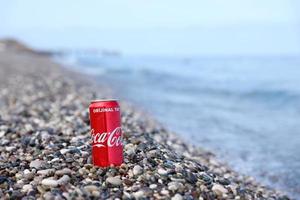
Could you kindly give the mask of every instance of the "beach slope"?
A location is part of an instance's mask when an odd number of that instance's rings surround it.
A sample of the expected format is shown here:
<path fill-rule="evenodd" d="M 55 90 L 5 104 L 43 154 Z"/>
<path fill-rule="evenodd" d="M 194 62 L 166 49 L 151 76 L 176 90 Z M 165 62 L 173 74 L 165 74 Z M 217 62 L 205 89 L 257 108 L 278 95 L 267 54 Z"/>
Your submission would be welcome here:
<path fill-rule="evenodd" d="M 125 102 L 121 102 L 122 118 L 122 126 L 124 134 L 124 149 L 125 163 L 119 167 L 97 168 L 91 164 L 90 141 L 88 106 L 91 99 L 111 97 L 109 89 L 91 82 L 87 76 L 68 71 L 59 65 L 54 63 L 47 57 L 25 50 L 20 50 L 12 48 L 2 48 L 0 54 L 0 191 L 0 196 L 9 199 L 34 199 L 38 198 L 51 199 L 167 199 L 282 199 L 290 199 L 275 190 L 258 185 L 251 177 L 243 176 L 233 171 L 225 165 L 218 162 L 213 154 L 194 147 L 181 141 L 176 134 L 171 133 L 142 113 L 134 109 Z"/>

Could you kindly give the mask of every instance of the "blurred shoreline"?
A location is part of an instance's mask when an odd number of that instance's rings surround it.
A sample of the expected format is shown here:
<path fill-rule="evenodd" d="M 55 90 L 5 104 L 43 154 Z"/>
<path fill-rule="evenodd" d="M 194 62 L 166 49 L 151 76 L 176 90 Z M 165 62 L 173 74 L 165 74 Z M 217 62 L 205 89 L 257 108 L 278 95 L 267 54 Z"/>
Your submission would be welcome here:
<path fill-rule="evenodd" d="M 298 154 L 299 138 L 296 134 L 300 127 L 298 122 L 299 114 L 299 105 L 300 91 L 298 86 L 300 74 L 298 68 L 300 61 L 300 57 L 294 56 L 251 56 L 221 57 L 217 55 L 213 57 L 197 56 L 184 57 L 183 55 L 170 57 L 162 55 L 158 56 L 123 55 L 120 57 L 78 53 L 74 52 L 56 60 L 71 69 L 89 75 L 95 76 L 95 81 L 102 85 L 108 85 L 121 99 L 125 99 L 149 113 L 170 130 L 174 131 L 188 142 L 214 152 L 219 160 L 226 162 L 235 170 L 254 177 L 264 184 L 294 193 L 299 194 L 299 179 L 300 175 Z M 283 142 L 290 140 L 290 143 Z"/>
<path fill-rule="evenodd" d="M 178 136 L 166 130 L 151 119 L 145 119 L 141 113 L 129 106 L 126 102 L 122 102 L 123 114 L 122 119 L 125 132 L 125 164 L 120 168 L 96 169 L 90 165 L 89 129 L 87 108 L 89 99 L 97 97 L 107 97 L 111 95 L 109 89 L 92 83 L 89 78 L 73 72 L 69 72 L 60 66 L 50 61 L 51 52 L 35 51 L 13 40 L 0 41 L 0 66 L 2 70 L 0 108 L 1 135 L 5 139 L 1 141 L 1 152 L 5 152 L 0 162 L 1 178 L 1 196 L 18 198 L 26 195 L 37 197 L 51 197 L 60 196 L 69 199 L 75 193 L 81 197 L 87 196 L 96 198 L 113 197 L 138 199 L 142 197 L 185 199 L 191 198 L 214 199 L 253 199 L 264 198 L 289 199 L 273 189 L 267 188 L 255 182 L 253 178 L 243 176 L 233 171 L 225 165 L 217 161 L 213 154 L 182 142 Z M 68 168 L 68 173 L 60 174 L 56 172 Z M 119 192 L 115 192 L 114 188 L 118 188 Z M 29 139 L 28 143 L 22 141 Z M 10 192 L 12 187 L 15 192 Z M 60 152 L 57 156 L 54 152 Z M 37 167 L 35 163 L 41 163 Z M 71 164 L 76 162 L 76 166 Z M 77 171 L 82 172 L 77 175 Z M 104 192 L 106 196 L 101 196 Z M 77 161 L 73 159 L 82 159 Z"/>

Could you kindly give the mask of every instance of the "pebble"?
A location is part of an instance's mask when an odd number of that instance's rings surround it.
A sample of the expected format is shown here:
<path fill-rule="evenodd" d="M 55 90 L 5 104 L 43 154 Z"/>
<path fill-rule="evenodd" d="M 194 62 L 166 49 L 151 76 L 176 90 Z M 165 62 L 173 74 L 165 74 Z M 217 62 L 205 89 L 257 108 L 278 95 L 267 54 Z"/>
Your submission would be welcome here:
<path fill-rule="evenodd" d="M 98 191 L 93 191 L 92 194 L 92 196 L 98 198 L 96 197 L 100 197 L 100 192 Z"/>
<path fill-rule="evenodd" d="M 26 168 L 23 172 L 24 176 L 25 179 L 30 180 L 34 178 L 34 173 L 31 171 L 27 169 Z"/>
<path fill-rule="evenodd" d="M 44 199 L 47 200 L 54 200 L 55 199 L 55 195 L 50 192 L 46 192 L 43 196 Z"/>
<path fill-rule="evenodd" d="M 0 138 L 4 136 L 6 132 L 4 131 L 0 131 Z"/>
<path fill-rule="evenodd" d="M 25 184 L 27 185 L 23 185 L 22 190 L 22 192 L 26 193 L 34 188 L 32 186 L 31 184 Z"/>
<path fill-rule="evenodd" d="M 136 199 L 140 199 L 144 197 L 144 191 L 140 190 L 141 191 L 134 192 L 133 195 Z"/>
<path fill-rule="evenodd" d="M 25 169 L 23 172 L 24 175 L 26 175 L 32 172 L 28 169 Z"/>
<path fill-rule="evenodd" d="M 183 200 L 183 199 L 182 195 L 178 194 L 176 194 L 170 199 L 173 200 Z"/>
<path fill-rule="evenodd" d="M 200 177 L 204 182 L 204 183 L 208 185 L 209 184 L 213 181 L 212 177 L 205 173 L 206 172 L 202 172 L 200 173 Z"/>
<path fill-rule="evenodd" d="M 55 172 L 55 170 L 53 169 L 44 169 L 46 170 L 41 170 L 37 171 L 38 176 L 39 175 L 46 176 L 50 176 L 54 174 Z"/>
<path fill-rule="evenodd" d="M 185 175 L 186 180 L 190 183 L 193 184 L 195 184 L 197 181 L 197 177 L 191 172 L 187 172 Z"/>
<path fill-rule="evenodd" d="M 137 165 L 135 165 L 133 169 L 133 174 L 135 175 L 139 175 L 143 173 L 143 168 L 141 166 Z"/>
<path fill-rule="evenodd" d="M 12 146 L 7 146 L 9 147 L 5 147 L 5 150 L 8 152 L 10 152 L 16 149 L 16 147 Z"/>
<path fill-rule="evenodd" d="M 84 186 L 84 188 L 87 192 L 91 193 L 95 191 L 98 191 L 99 189 L 100 188 L 94 185 L 86 185 L 88 186 Z"/>
<path fill-rule="evenodd" d="M 29 166 L 31 167 L 29 168 L 34 168 L 39 169 L 43 167 L 45 163 L 44 161 L 37 159 L 32 161 L 31 161 Z"/>
<path fill-rule="evenodd" d="M 51 187 L 57 187 L 58 185 L 58 181 L 53 179 L 47 178 L 48 179 L 43 179 L 41 183 L 43 184 L 41 185 L 43 185 Z"/>
<path fill-rule="evenodd" d="M 228 192 L 226 188 L 225 189 L 222 185 L 218 184 L 213 184 L 212 191 L 219 196 L 222 196 Z"/>
<path fill-rule="evenodd" d="M 159 172 L 157 173 L 163 176 L 167 175 L 168 173 L 165 169 L 161 168 L 159 168 L 157 172 Z"/>
<path fill-rule="evenodd" d="M 69 152 L 71 150 L 69 149 L 61 149 L 60 152 L 61 154 L 65 154 Z"/>
<path fill-rule="evenodd" d="M 128 154 L 129 156 L 135 154 L 135 149 L 136 149 L 135 145 L 134 145 L 130 143 L 131 144 L 126 144 L 124 148 L 127 155 Z"/>
<path fill-rule="evenodd" d="M 59 185 L 63 185 L 68 183 L 70 181 L 70 177 L 68 175 L 64 175 L 59 179 L 58 178 L 57 182 Z"/>
<path fill-rule="evenodd" d="M 165 189 L 163 189 L 162 191 L 161 189 L 161 194 L 164 195 L 169 195 L 169 191 Z"/>
<path fill-rule="evenodd" d="M 122 181 L 119 176 L 114 176 L 116 177 L 108 177 L 106 180 L 106 182 L 114 186 L 120 186 L 122 183 Z"/>
<path fill-rule="evenodd" d="M 156 184 L 153 184 L 149 185 L 149 188 L 152 189 L 156 189 L 157 187 L 157 185 Z"/>
<path fill-rule="evenodd" d="M 51 163 L 61 160 L 58 158 L 54 158 L 49 162 Z"/>
<path fill-rule="evenodd" d="M 59 176 L 66 175 L 71 175 L 73 171 L 72 170 L 68 168 L 65 168 L 61 170 L 57 170 L 55 173 L 55 175 Z"/>
<path fill-rule="evenodd" d="M 183 187 L 182 183 L 176 182 L 172 182 L 168 183 L 168 190 L 173 191 L 173 192 L 178 190 L 179 189 Z"/>

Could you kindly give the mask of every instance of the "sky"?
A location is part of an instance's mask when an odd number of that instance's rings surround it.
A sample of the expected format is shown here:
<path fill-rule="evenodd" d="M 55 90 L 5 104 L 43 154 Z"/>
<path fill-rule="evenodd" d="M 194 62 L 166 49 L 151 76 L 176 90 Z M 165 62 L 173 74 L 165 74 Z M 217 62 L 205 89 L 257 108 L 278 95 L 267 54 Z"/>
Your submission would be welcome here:
<path fill-rule="evenodd" d="M 172 0 L 111 0 L 107 1 L 97 0 L 63 0 L 40 1 L 36 0 L 12 0 L 8 1 L 0 0 L 0 37 L 10 37 L 17 38 L 37 48 L 51 49 L 64 48 L 102 48 L 120 51 L 129 54 L 182 54 L 186 55 L 203 54 L 215 55 L 242 54 L 300 54 L 300 16 L 297 12 L 300 6 L 297 0 L 189 0 L 182 1 Z"/>

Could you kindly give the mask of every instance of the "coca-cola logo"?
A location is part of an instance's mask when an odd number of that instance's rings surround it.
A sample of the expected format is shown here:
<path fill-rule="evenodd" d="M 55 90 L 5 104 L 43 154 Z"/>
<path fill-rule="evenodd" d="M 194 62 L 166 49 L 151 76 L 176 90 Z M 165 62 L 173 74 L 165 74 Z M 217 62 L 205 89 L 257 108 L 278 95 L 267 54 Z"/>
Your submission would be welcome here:
<path fill-rule="evenodd" d="M 121 127 L 116 127 L 113 131 L 109 132 L 98 133 L 94 133 L 94 129 L 91 130 L 92 141 L 93 147 L 105 147 L 106 145 L 106 140 L 107 142 L 108 147 L 118 146 L 122 145 L 122 138 Z"/>

